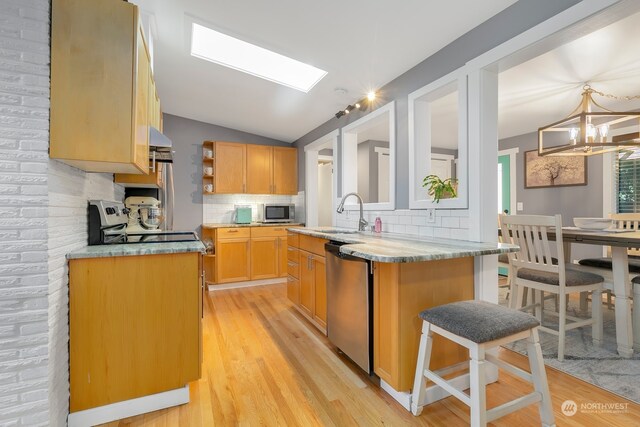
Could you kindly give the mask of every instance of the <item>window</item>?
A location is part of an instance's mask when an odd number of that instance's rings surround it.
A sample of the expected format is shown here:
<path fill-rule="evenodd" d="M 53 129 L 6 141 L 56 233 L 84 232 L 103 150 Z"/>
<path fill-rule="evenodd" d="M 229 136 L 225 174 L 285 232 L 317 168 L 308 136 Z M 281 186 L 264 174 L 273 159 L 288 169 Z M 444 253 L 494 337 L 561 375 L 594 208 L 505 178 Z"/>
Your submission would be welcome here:
<path fill-rule="evenodd" d="M 630 156 L 628 151 L 619 154 L 614 166 L 614 182 L 616 186 L 616 213 L 636 213 L 640 212 L 640 150 L 636 150 Z"/>

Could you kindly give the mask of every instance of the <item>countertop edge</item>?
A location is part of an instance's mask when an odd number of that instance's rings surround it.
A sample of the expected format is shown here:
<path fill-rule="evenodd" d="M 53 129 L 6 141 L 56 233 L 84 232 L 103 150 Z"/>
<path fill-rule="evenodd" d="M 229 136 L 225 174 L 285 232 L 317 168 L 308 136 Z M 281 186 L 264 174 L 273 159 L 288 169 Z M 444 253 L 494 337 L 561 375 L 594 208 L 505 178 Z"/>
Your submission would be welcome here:
<path fill-rule="evenodd" d="M 231 228 L 256 227 L 296 227 L 303 226 L 305 223 L 250 223 L 246 224 L 226 223 L 203 223 L 202 226 L 203 229 Z"/>
<path fill-rule="evenodd" d="M 375 234 L 367 234 L 353 233 L 343 234 L 325 233 L 320 230 L 305 228 L 291 228 L 288 230 L 296 233 L 345 243 L 340 248 L 341 253 L 377 262 L 396 263 L 403 263 L 429 261 L 488 255 L 496 255 L 504 253 L 515 252 L 519 250 L 518 246 L 494 242 L 475 242 L 463 240 L 427 238 L 420 239 L 398 234 L 387 233 Z M 398 244 L 409 244 L 413 243 L 427 245 L 431 244 L 437 252 L 437 246 L 442 246 L 441 253 L 420 253 L 420 248 L 406 248 L 406 254 L 402 254 L 403 248 L 397 247 L 399 255 L 390 255 L 376 252 L 375 248 L 370 247 L 376 243 L 372 239 L 377 240 L 381 243 Z M 491 245 L 494 247 L 482 248 L 477 245 Z M 396 249 L 387 247 L 386 251 Z M 386 252 L 383 248 L 380 252 Z M 464 248 L 466 243 L 468 247 Z"/>
<path fill-rule="evenodd" d="M 199 241 L 195 242 L 150 243 L 140 243 L 116 245 L 104 245 L 88 246 L 84 248 L 76 250 L 66 254 L 66 260 L 97 258 L 132 256 L 138 256 L 164 254 L 190 253 L 199 252 L 204 254 L 206 250 L 203 244 Z"/>

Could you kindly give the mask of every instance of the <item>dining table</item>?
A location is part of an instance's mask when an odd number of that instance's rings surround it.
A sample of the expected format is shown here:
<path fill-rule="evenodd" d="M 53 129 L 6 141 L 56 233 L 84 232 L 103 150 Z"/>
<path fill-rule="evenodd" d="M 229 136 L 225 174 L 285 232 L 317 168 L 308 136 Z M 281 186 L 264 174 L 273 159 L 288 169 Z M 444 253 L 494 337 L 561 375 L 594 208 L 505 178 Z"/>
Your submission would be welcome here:
<path fill-rule="evenodd" d="M 615 318 L 617 349 L 619 356 L 629 358 L 633 355 L 634 339 L 633 325 L 637 327 L 640 322 L 640 310 L 634 310 L 637 321 L 632 321 L 631 299 L 632 295 L 632 289 L 629 275 L 628 258 L 628 248 L 640 248 L 640 231 L 629 231 L 617 229 L 607 230 L 588 230 L 575 227 L 562 227 L 562 236 L 564 247 L 564 257 L 567 262 L 571 262 L 571 244 L 581 244 L 607 246 L 611 247 L 612 269 L 612 278 L 611 289 L 615 297 Z M 636 349 L 640 349 L 640 331 L 636 331 Z M 555 239 L 555 232 L 551 231 L 548 235 L 548 239 Z"/>

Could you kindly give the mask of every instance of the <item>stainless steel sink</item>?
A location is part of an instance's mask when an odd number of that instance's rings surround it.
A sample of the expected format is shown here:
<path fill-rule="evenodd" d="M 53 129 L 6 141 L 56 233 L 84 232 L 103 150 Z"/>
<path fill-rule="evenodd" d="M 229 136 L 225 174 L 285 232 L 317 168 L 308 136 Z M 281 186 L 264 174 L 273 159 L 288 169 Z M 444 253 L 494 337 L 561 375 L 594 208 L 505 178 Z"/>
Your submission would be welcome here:
<path fill-rule="evenodd" d="M 330 234 L 355 234 L 359 232 L 356 230 L 351 230 L 333 229 L 325 229 L 321 230 L 317 230 L 320 232 Z"/>

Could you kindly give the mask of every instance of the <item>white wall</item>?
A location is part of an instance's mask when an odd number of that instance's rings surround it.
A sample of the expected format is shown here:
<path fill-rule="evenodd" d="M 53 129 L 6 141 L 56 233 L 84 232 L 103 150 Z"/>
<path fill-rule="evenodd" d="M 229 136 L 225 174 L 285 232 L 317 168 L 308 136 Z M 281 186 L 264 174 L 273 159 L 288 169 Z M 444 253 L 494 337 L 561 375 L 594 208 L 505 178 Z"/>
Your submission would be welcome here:
<path fill-rule="evenodd" d="M 330 201 L 335 197 L 333 194 L 333 185 L 332 181 L 333 177 L 333 163 L 318 164 L 318 226 L 331 226 L 332 224 L 333 205 Z"/>
<path fill-rule="evenodd" d="M 49 422 L 48 382 L 49 364 L 48 354 L 47 271 L 47 184 L 49 92 L 49 4 L 47 0 L 1 0 L 0 5 L 0 235 L 0 346 L 0 425 L 43 425 Z"/>
<path fill-rule="evenodd" d="M 123 186 L 113 184 L 113 175 L 87 173 L 66 165 L 55 160 L 50 160 L 48 176 L 49 190 L 48 224 L 49 318 L 49 384 L 48 388 L 51 412 L 50 417 L 51 425 L 65 425 L 69 407 L 69 374 L 68 365 L 69 361 L 68 346 L 69 335 L 68 316 L 68 264 L 64 256 L 69 252 L 87 246 L 87 202 L 92 199 L 123 200 L 124 190 Z"/>

